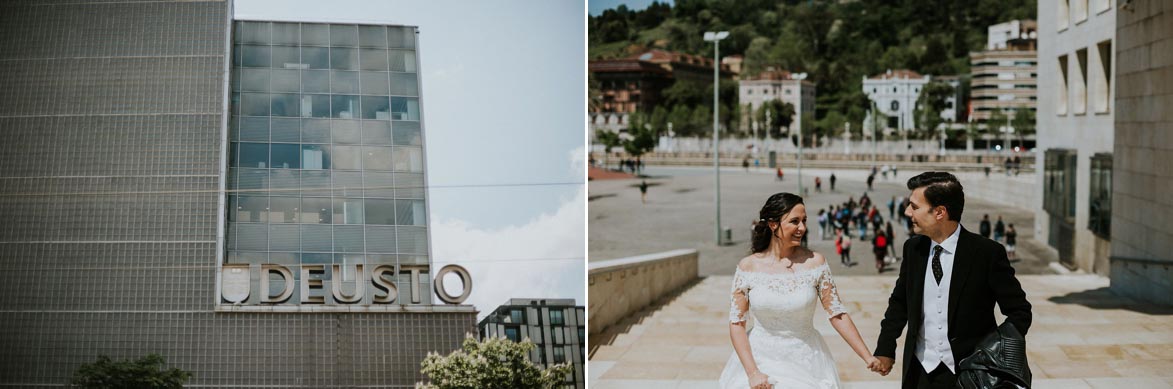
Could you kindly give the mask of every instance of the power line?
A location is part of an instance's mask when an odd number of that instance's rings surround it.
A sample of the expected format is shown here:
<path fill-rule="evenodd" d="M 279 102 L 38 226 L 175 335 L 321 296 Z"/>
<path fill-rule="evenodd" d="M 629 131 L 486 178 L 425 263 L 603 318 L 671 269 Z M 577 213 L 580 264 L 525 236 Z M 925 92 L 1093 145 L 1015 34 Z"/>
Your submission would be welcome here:
<path fill-rule="evenodd" d="M 227 190 L 212 189 L 207 190 L 161 191 L 129 191 L 107 192 L 29 193 L 8 193 L 0 194 L 1 197 L 54 196 L 98 196 L 121 195 L 146 195 L 179 194 L 262 194 L 289 192 L 326 192 L 356 190 L 419 189 L 456 189 L 479 188 L 526 187 L 573 186 L 585 185 L 584 182 L 542 182 L 538 183 L 518 183 L 484 184 L 425 185 L 391 186 L 326 187 L 296 188 L 231 189 Z"/>
<path fill-rule="evenodd" d="M 217 265 L 167 265 L 163 266 L 104 266 L 66 267 L 46 266 L 34 267 L 38 270 L 150 270 L 193 270 L 216 269 Z M 430 261 L 430 265 L 445 264 L 460 264 L 465 265 L 490 262 L 543 262 L 566 261 L 583 261 L 586 257 L 546 257 L 542 258 L 513 258 L 481 259 L 462 261 Z M 306 264 L 293 264 L 271 263 L 278 265 L 295 268 L 305 265 L 343 265 L 336 263 Z M 354 263 L 343 266 L 358 264 L 374 266 L 392 263 Z M 237 263 L 223 265 L 241 265 Z"/>

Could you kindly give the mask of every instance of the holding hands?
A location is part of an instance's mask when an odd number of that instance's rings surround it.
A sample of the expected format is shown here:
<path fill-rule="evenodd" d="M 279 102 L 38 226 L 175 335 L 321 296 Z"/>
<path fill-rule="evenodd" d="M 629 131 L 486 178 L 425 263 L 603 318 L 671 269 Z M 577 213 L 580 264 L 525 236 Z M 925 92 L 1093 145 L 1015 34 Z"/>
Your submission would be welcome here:
<path fill-rule="evenodd" d="M 877 357 L 873 356 L 866 359 L 869 370 L 870 370 L 884 376 L 889 374 L 894 364 L 894 359 L 887 357 Z"/>

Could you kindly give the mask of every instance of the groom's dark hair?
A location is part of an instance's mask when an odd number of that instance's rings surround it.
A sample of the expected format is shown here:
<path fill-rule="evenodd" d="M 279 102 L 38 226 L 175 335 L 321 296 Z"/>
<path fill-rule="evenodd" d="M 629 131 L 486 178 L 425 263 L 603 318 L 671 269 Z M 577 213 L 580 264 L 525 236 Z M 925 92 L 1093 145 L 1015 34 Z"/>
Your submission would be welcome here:
<path fill-rule="evenodd" d="M 931 207 L 944 206 L 948 213 L 950 220 L 959 222 L 963 212 L 965 199 L 962 185 L 954 175 L 946 172 L 926 172 L 908 179 L 907 186 L 909 190 L 913 190 L 924 187 L 924 195 Z"/>

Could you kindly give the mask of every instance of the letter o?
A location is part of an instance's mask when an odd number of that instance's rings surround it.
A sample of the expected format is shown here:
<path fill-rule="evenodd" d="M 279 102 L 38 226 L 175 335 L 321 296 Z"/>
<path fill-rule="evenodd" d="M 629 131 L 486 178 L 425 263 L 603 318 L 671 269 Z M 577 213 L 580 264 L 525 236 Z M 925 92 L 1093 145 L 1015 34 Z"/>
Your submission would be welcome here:
<path fill-rule="evenodd" d="M 434 287 L 436 295 L 444 302 L 450 304 L 459 304 L 463 302 L 469 297 L 472 287 L 472 280 L 468 271 L 462 267 L 457 265 L 448 265 L 439 270 L 434 281 Z M 452 296 L 448 294 L 444 288 L 444 276 L 451 272 L 456 273 L 461 280 L 463 285 L 463 292 L 458 296 Z"/>

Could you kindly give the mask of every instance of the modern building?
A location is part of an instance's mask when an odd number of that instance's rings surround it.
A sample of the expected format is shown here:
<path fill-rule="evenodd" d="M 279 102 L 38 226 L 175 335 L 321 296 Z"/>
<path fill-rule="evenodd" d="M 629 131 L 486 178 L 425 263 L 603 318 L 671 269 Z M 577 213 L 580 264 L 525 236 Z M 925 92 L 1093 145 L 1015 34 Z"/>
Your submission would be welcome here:
<path fill-rule="evenodd" d="M 585 389 L 585 374 L 586 320 L 585 307 L 576 305 L 574 299 L 511 299 L 480 321 L 479 325 L 481 339 L 491 337 L 504 337 L 516 342 L 528 339 L 537 346 L 530 354 L 531 361 L 543 367 L 548 367 L 554 364 L 569 363 L 573 366 L 573 376 L 567 377 L 566 388 Z"/>
<path fill-rule="evenodd" d="M 971 75 L 970 98 L 973 112 L 971 116 L 973 121 L 986 122 L 997 111 L 1003 112 L 1008 118 L 1013 118 L 1017 109 L 1036 109 L 1038 85 L 1037 23 L 1031 19 L 1004 23 L 988 27 L 988 43 L 985 51 L 970 53 Z"/>
<path fill-rule="evenodd" d="M 1115 14 L 1116 59 L 1114 113 L 1114 134 L 1111 151 L 1116 160 L 1091 157 L 1091 179 L 1088 197 L 1109 207 L 1088 208 L 1101 213 L 1090 220 L 1108 221 L 1102 229 L 1111 233 L 1110 264 L 1111 290 L 1122 295 L 1169 306 L 1173 305 L 1173 208 L 1168 195 L 1173 187 L 1173 137 L 1173 65 L 1173 14 L 1167 2 L 1122 2 L 1117 9 L 1109 1 L 1094 1 L 1092 10 L 1096 15 Z M 1101 40 L 1089 48 L 1099 49 Z"/>
<path fill-rule="evenodd" d="M 790 72 L 769 67 L 764 71 L 743 79 L 739 82 L 739 103 L 746 109 L 742 109 L 741 132 L 752 131 L 752 116 L 765 102 L 777 100 L 791 104 L 795 109 L 795 116 L 799 115 L 804 112 L 813 113 L 816 95 L 816 85 L 811 81 L 797 78 Z M 765 123 L 760 123 L 758 127 L 765 129 Z M 796 123 L 795 118 L 791 117 L 791 123 Z"/>
<path fill-rule="evenodd" d="M 869 127 L 874 120 L 879 120 L 879 126 L 887 133 L 894 131 L 902 132 L 915 128 L 915 123 L 913 119 L 915 104 L 923 87 L 930 82 L 930 76 L 920 74 L 910 70 L 888 70 L 886 73 L 870 77 L 865 76 L 862 81 L 863 91 L 874 104 L 879 117 L 874 117 L 871 111 L 865 119 L 865 129 Z"/>
<path fill-rule="evenodd" d="M 451 352 L 476 328 L 476 311 L 459 297 L 436 293 L 448 305 L 432 301 L 433 282 L 454 268 L 431 269 L 427 205 L 417 31 L 415 27 L 343 23 L 234 21 L 231 1 L 67 2 L 10 1 L 0 4 L 0 56 L 6 69 L 0 76 L 0 206 L 0 262 L 13 276 L 0 285 L 0 346 L 0 386 L 66 386 L 77 367 L 104 355 L 119 359 L 161 354 L 171 366 L 191 371 L 190 387 L 412 387 L 421 380 L 420 363 L 428 352 Z"/>
<path fill-rule="evenodd" d="M 648 51 L 628 58 L 618 59 L 594 60 L 588 62 L 588 71 L 598 86 L 600 95 L 591 97 L 598 102 L 590 107 L 589 118 L 592 137 L 595 129 L 604 129 L 617 132 L 626 128 L 628 115 L 634 112 L 650 113 L 653 108 L 661 103 L 661 92 L 670 87 L 679 79 L 709 85 L 713 82 L 713 58 L 666 51 L 657 49 Z M 734 75 L 729 64 L 721 64 L 720 75 L 724 81 L 730 79 Z M 741 64 L 735 61 L 735 65 Z"/>
<path fill-rule="evenodd" d="M 1038 95 L 1036 123 L 1037 140 L 1036 166 L 1044 167 L 1036 183 L 1035 236 L 1056 250 L 1061 263 L 1069 268 L 1102 274 L 1108 274 L 1112 240 L 1113 200 L 1112 173 L 1116 119 L 1115 94 L 1116 80 L 1114 71 L 1116 59 L 1117 10 L 1108 1 L 1092 0 L 1090 10 L 1088 0 L 1046 0 L 1039 2 L 1038 45 Z"/>

